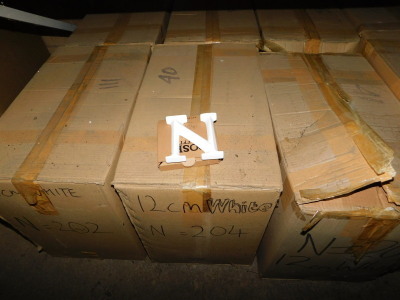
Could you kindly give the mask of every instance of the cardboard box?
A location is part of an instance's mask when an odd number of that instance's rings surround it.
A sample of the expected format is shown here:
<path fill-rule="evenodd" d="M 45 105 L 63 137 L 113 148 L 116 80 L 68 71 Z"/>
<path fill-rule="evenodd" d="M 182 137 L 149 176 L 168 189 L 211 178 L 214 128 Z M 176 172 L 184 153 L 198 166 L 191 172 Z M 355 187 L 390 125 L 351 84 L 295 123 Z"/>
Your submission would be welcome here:
<path fill-rule="evenodd" d="M 162 43 L 165 34 L 165 30 L 168 18 L 167 12 L 137 12 L 135 13 L 107 14 L 91 14 L 87 15 L 79 22 L 79 26 L 66 42 L 66 46 L 85 46 L 108 45 L 115 45 L 148 44 L 152 45 L 158 43 Z"/>
<path fill-rule="evenodd" d="M 396 30 L 392 29 L 386 30 L 377 30 L 365 31 L 361 34 L 363 42 L 363 53 L 364 55 L 396 96 L 400 100 L 400 52 L 399 48 L 400 44 L 400 23 Z"/>
<path fill-rule="evenodd" d="M 39 36 L 24 33 L 5 30 L 0 30 L 1 39 L 0 42 L 0 66 L 1 70 L 0 75 L 0 117 L 18 94 L 29 81 L 39 68 L 45 61 L 49 55 L 49 54 Z"/>
<path fill-rule="evenodd" d="M 353 26 L 340 9 L 335 9 L 279 10 L 273 9 L 269 10 L 261 9 L 257 9 L 256 11 L 261 29 L 264 46 L 264 50 L 270 52 L 295 52 L 312 54 L 325 53 L 352 53 L 356 51 L 359 43 L 359 37 Z"/>
<path fill-rule="evenodd" d="M 347 16 L 358 32 L 361 33 L 366 30 L 378 30 L 385 29 L 389 28 L 393 26 L 398 27 L 400 26 L 400 7 L 365 7 L 361 8 L 360 7 L 356 8 L 350 8 L 342 9 Z"/>
<path fill-rule="evenodd" d="M 138 233 L 151 259 L 163 262 L 186 262 L 251 264 L 263 233 L 281 191 L 281 179 L 269 111 L 258 63 L 258 51 L 254 45 L 231 44 L 214 44 L 210 45 L 157 45 L 154 49 L 137 101 L 113 182 Z M 219 164 L 166 171 L 158 169 L 157 150 L 157 123 L 169 116 L 185 114 L 193 117 L 205 112 L 216 112 L 218 117 L 215 128 L 219 150 L 224 151 L 225 157 Z M 167 71 L 172 75 L 165 77 Z"/>
<path fill-rule="evenodd" d="M 400 238 L 399 232 L 400 208 L 388 201 L 388 195 L 395 194 L 399 179 L 393 178 L 398 170 L 398 151 L 388 146 L 398 145 L 400 130 L 400 108 L 394 97 L 366 60 L 360 56 L 281 54 L 269 54 L 259 57 L 281 159 L 281 166 L 284 177 L 284 187 L 282 196 L 265 233 L 258 254 L 259 269 L 263 277 L 320 279 L 324 280 L 339 279 L 353 280 L 370 279 L 400 267 L 396 253 Z"/>
<path fill-rule="evenodd" d="M 117 194 L 110 184 L 134 103 L 150 53 L 150 46 L 133 46 L 61 47 L 47 61 L 0 119 L 0 216 L 20 232 L 52 255 L 125 259 L 139 259 L 145 257 L 145 252 Z"/>
<path fill-rule="evenodd" d="M 165 40 L 165 44 L 196 44 L 223 43 L 247 43 L 259 46 L 261 40 L 255 14 L 253 10 L 234 10 L 230 11 L 224 10 L 205 10 L 201 11 L 172 11 Z"/>

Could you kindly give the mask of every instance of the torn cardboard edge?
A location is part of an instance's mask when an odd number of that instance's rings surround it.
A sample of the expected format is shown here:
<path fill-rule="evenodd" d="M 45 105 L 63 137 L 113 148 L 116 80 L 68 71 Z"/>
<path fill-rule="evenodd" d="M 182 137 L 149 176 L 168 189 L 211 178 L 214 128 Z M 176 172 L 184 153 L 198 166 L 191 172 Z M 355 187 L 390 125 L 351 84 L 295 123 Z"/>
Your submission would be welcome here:
<path fill-rule="evenodd" d="M 217 150 L 216 135 L 213 126 L 201 120 L 202 116 L 210 114 L 203 114 L 199 116 L 189 116 L 186 121 L 181 126 L 189 130 L 181 136 L 173 124 L 169 124 L 168 117 L 164 120 L 158 122 L 157 129 L 157 133 L 158 149 L 157 153 L 158 161 L 158 168 L 162 171 L 209 165 L 220 163 L 223 158 L 223 152 Z M 209 155 L 212 152 L 219 152 L 215 158 Z M 200 142 L 195 142 L 198 136 Z M 168 161 L 174 157 L 175 161 Z M 212 128 L 207 128 L 207 126 L 212 126 Z M 173 116 L 176 117 L 183 117 L 181 116 Z"/>
<path fill-rule="evenodd" d="M 301 234 L 304 235 L 313 229 L 318 223 L 324 219 L 364 219 L 366 223 L 363 225 L 361 233 L 353 238 L 352 246 L 349 250 L 354 256 L 354 263 L 356 264 L 361 261 L 361 260 L 369 250 L 376 246 L 382 240 L 395 228 L 400 224 L 400 212 L 391 206 L 384 209 L 380 208 L 361 208 L 356 210 L 346 211 L 317 211 L 312 217 L 301 229 Z"/>
<path fill-rule="evenodd" d="M 342 122 L 353 138 L 355 143 L 364 157 L 366 161 L 379 177 L 381 182 L 392 180 L 396 173 L 391 164 L 394 158 L 394 151 L 383 140 L 358 114 L 351 106 L 351 98 L 344 92 L 331 74 L 328 68 L 323 61 L 321 55 L 302 55 L 303 59 L 309 68 L 315 80 L 318 84 L 328 103 L 332 109 Z M 326 196 L 320 194 L 324 192 L 320 189 L 314 189 L 316 190 L 302 191 L 302 196 L 311 200 L 316 199 L 329 198 L 349 191 L 338 191 L 339 193 L 332 191 L 325 191 Z M 359 188 L 374 183 L 368 181 L 354 188 Z"/>
<path fill-rule="evenodd" d="M 323 60 L 321 55 L 297 54 L 290 54 L 289 57 L 294 56 L 301 57 L 307 67 L 308 71 L 320 89 L 325 100 L 333 112 L 341 122 L 358 149 L 365 164 L 375 175 L 371 175 L 367 177 L 360 178 L 347 185 L 335 185 L 335 181 L 327 182 L 331 184 L 314 185 L 314 187 L 299 189 L 296 193 L 298 198 L 296 201 L 301 204 L 327 200 L 340 197 L 376 183 L 381 184 L 390 182 L 395 174 L 395 171 L 391 163 L 394 157 L 394 152 L 370 126 L 366 123 L 352 106 L 351 99 L 337 82 L 330 70 Z M 282 161 L 286 160 L 283 156 Z"/>

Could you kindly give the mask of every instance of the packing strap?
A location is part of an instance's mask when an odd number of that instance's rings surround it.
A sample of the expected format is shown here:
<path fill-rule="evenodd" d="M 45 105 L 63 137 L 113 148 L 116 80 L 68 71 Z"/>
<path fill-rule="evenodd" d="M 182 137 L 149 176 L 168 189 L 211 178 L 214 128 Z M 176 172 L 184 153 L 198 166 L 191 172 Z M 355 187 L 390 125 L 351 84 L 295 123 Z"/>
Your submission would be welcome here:
<path fill-rule="evenodd" d="M 199 115 L 210 111 L 210 100 L 212 76 L 212 44 L 197 45 L 197 52 L 195 72 L 193 87 L 190 116 L 194 116 Z M 202 209 L 207 211 L 207 200 L 211 197 L 210 178 L 210 166 L 200 166 L 194 167 L 185 168 L 183 174 L 183 201 L 199 205 Z"/>

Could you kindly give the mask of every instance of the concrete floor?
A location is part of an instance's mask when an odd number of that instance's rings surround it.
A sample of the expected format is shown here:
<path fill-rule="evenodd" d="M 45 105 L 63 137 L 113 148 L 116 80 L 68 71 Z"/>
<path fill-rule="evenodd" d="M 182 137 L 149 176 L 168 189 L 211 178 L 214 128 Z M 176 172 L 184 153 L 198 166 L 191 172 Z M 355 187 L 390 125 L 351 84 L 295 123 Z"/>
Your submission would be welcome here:
<path fill-rule="evenodd" d="M 369 282 L 348 282 L 259 279 L 255 265 L 249 267 L 222 265 L 170 264 L 151 263 L 146 261 L 96 260 L 84 259 L 58 258 L 49 256 L 44 252 L 38 253 L 33 245 L 5 226 L 0 224 L 0 264 L 1 268 L 0 279 L 0 299 L 20 299 L 24 298 L 35 299 L 190 299 L 312 299 L 398 299 L 400 294 L 400 272 L 390 274 Z"/>

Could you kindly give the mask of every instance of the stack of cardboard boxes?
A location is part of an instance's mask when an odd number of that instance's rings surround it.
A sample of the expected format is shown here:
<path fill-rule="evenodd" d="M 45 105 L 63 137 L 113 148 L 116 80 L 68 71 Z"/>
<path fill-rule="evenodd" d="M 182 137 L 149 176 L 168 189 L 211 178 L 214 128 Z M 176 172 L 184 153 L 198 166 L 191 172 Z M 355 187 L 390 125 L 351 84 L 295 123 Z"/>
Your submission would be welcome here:
<path fill-rule="evenodd" d="M 0 168 L 1 192 L 0 215 L 22 233 L 54 255 L 133 259 L 149 258 L 160 262 L 187 262 L 251 264 L 257 252 L 259 270 L 263 277 L 327 279 L 369 279 L 400 268 L 399 252 L 400 234 L 400 177 L 400 104 L 380 76 L 384 78 L 392 91 L 396 92 L 398 76 L 395 70 L 395 31 L 362 31 L 363 44 L 357 34 L 361 27 L 347 11 L 335 9 L 321 10 L 259 10 L 234 11 L 173 11 L 168 23 L 166 13 L 119 14 L 87 16 L 79 24 L 78 30 L 51 57 L 0 120 L 1 148 Z M 210 150 L 224 155 L 205 159 Z M 382 74 L 392 69 L 390 80 Z M 360 53 L 362 49 L 374 68 Z M 278 53 L 259 53 L 262 46 L 265 51 Z M 181 161 L 168 161 L 178 157 Z"/>

